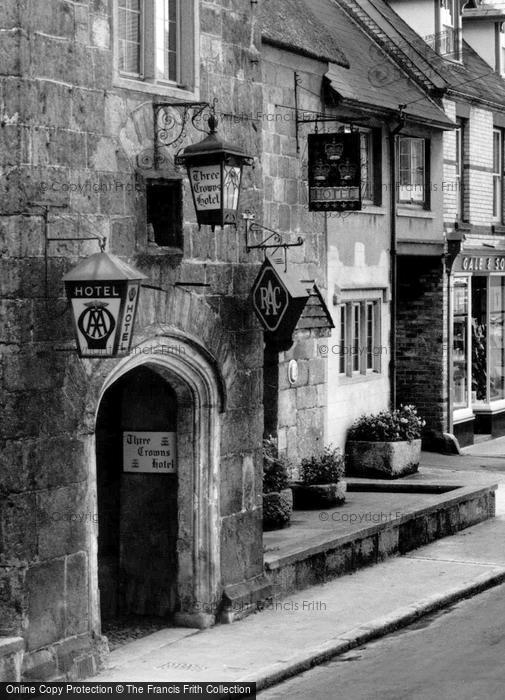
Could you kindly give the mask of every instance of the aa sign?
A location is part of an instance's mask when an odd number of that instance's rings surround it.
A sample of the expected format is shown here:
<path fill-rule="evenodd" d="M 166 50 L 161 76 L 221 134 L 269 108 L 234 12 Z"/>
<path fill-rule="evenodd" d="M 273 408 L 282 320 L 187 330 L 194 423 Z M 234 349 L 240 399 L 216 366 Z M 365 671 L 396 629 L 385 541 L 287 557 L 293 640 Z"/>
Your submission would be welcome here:
<path fill-rule="evenodd" d="M 128 353 L 131 345 L 138 302 L 141 281 L 147 277 L 113 255 L 101 252 L 86 259 L 64 276 L 67 296 L 71 304 L 74 318 L 74 326 L 78 350 L 81 357 L 106 357 L 121 356 Z"/>

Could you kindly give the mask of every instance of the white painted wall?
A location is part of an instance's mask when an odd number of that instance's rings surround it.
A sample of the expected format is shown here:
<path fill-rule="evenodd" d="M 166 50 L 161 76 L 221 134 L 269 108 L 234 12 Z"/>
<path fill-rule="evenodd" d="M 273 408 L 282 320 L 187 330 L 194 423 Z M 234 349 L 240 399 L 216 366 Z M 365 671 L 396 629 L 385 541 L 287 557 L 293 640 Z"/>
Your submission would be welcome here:
<path fill-rule="evenodd" d="M 422 37 L 426 37 L 435 33 L 435 4 L 433 0 L 390 0 L 389 4 L 396 13 L 405 21 Z"/>
<path fill-rule="evenodd" d="M 494 69 L 496 68 L 495 63 L 495 27 L 493 22 L 471 22 L 465 21 L 463 24 L 463 39 Z"/>

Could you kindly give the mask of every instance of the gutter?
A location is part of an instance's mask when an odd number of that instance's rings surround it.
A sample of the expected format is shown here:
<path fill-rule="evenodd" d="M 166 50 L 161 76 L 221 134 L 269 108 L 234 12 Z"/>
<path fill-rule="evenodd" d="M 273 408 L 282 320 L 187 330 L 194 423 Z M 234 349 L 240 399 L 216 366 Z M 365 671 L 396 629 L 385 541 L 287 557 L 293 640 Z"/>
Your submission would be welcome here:
<path fill-rule="evenodd" d="M 401 131 L 405 124 L 405 117 L 401 111 L 398 125 L 392 129 L 388 123 L 389 159 L 391 191 L 390 200 L 391 235 L 390 242 L 390 281 L 391 289 L 390 312 L 390 362 L 389 369 L 390 391 L 390 404 L 393 411 L 396 407 L 396 344 L 397 286 L 397 232 L 396 209 L 396 136 Z"/>

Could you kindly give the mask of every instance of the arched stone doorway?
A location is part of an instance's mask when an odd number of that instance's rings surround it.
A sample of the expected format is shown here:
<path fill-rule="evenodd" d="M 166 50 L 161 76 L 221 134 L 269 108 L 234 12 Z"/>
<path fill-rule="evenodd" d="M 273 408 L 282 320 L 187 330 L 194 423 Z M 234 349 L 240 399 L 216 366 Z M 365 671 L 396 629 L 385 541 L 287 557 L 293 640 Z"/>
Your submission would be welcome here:
<path fill-rule="evenodd" d="M 97 562 L 99 566 L 98 588 L 103 590 L 103 614 L 123 605 L 128 609 L 146 613 L 171 615 L 175 624 L 188 626 L 205 627 L 214 623 L 221 596 L 219 490 L 219 415 L 224 409 L 224 393 L 222 380 L 212 357 L 196 342 L 175 331 L 173 337 L 150 340 L 135 349 L 134 355 L 120 362 L 103 386 L 96 416 L 97 491 L 99 520 Z M 120 450 L 119 459 L 122 468 L 122 441 L 116 435 L 134 427 L 139 431 L 171 432 L 174 424 L 176 433 L 177 477 L 166 474 L 153 475 L 168 482 L 160 493 L 146 489 L 146 501 L 161 497 L 161 503 L 154 508 L 163 522 L 165 545 L 174 531 L 173 522 L 165 517 L 168 509 L 176 507 L 176 534 L 173 548 L 163 549 L 160 540 L 153 547 L 163 554 L 164 560 L 175 574 L 175 580 L 162 579 L 165 590 L 157 595 L 146 594 L 146 587 L 135 583 L 136 575 L 134 562 L 129 569 L 121 565 L 122 532 L 127 533 L 138 548 L 141 542 L 133 531 L 135 518 L 118 530 L 120 535 L 102 535 L 102 528 L 113 533 L 112 523 L 121 524 L 121 508 L 107 490 L 102 473 L 103 463 L 111 461 L 110 449 Z M 103 418 L 120 402 L 123 407 L 128 405 L 128 397 L 143 392 L 142 385 L 156 387 L 157 394 L 146 410 L 140 431 L 134 407 L 123 408 L 120 418 Z M 108 589 L 104 581 L 107 565 L 105 552 L 108 548 L 110 561 L 118 561 L 118 572 Z M 111 443 L 115 448 L 105 446 L 109 429 L 116 436 Z M 109 479 L 117 482 L 119 467 L 114 466 Z M 140 557 L 149 557 L 149 539 Z M 100 516 L 108 499 L 110 513 Z M 126 478 L 119 492 L 125 499 Z M 176 490 L 167 486 L 170 479 L 178 485 Z M 135 426 L 126 426 L 125 419 L 134 420 Z M 136 480 L 142 480 L 143 474 L 132 474 Z M 131 571 L 131 581 L 126 580 Z"/>
<path fill-rule="evenodd" d="M 177 610 L 177 474 L 165 471 L 156 473 L 143 471 L 161 463 L 159 453 L 171 453 L 171 437 L 177 430 L 177 398 L 175 392 L 159 373 L 146 365 L 127 372 L 105 392 L 99 407 L 96 429 L 98 531 L 98 577 L 102 620 L 108 620 L 127 615 L 170 616 Z M 130 462 L 124 459 L 124 450 L 141 455 L 136 461 L 137 473 L 131 470 Z M 165 435 L 166 448 L 158 450 L 159 434 Z M 172 454 L 172 458 L 176 464 L 177 456 Z"/>

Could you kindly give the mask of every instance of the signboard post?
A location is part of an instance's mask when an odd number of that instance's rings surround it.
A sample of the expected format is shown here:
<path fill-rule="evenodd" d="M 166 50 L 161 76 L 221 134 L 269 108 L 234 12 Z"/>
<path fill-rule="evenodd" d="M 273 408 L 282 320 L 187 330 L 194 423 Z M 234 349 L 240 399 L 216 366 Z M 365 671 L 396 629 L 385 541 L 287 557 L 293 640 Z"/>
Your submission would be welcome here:
<path fill-rule="evenodd" d="M 349 133 L 319 134 L 309 134 L 308 141 L 309 163 L 308 162 L 309 206 L 309 211 L 354 211 L 361 210 L 361 193 L 360 136 L 358 131 Z"/>
<path fill-rule="evenodd" d="M 175 474 L 177 470 L 176 451 L 176 432 L 154 432 L 124 431 L 123 436 L 123 472 L 135 473 Z"/>

